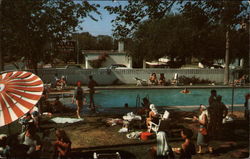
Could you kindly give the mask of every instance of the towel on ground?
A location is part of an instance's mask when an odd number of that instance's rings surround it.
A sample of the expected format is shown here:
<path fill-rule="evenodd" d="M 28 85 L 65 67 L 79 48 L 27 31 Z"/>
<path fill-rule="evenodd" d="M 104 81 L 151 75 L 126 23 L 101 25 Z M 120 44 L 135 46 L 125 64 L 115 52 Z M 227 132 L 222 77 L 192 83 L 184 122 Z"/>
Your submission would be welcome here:
<path fill-rule="evenodd" d="M 141 116 L 137 115 L 136 115 L 132 112 L 129 113 L 128 112 L 126 116 L 123 116 L 123 119 L 128 121 L 137 120 L 142 120 Z"/>
<path fill-rule="evenodd" d="M 54 117 L 56 118 L 52 118 L 51 121 L 52 121 L 59 124 L 60 122 L 60 124 L 67 123 L 74 123 L 79 122 L 85 120 L 83 119 L 70 118 L 64 117 Z"/>

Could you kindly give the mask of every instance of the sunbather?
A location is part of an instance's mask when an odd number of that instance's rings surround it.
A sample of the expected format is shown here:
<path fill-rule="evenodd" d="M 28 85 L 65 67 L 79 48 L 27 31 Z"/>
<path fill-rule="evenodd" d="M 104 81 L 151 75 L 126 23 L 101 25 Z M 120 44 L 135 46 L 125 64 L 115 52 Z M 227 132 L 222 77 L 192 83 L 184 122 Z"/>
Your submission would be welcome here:
<path fill-rule="evenodd" d="M 165 85 L 166 84 L 166 80 L 164 76 L 164 73 L 162 73 L 160 74 L 159 83 L 161 85 Z"/>
<path fill-rule="evenodd" d="M 247 78 L 248 77 L 244 74 L 242 77 L 234 81 L 235 86 L 236 85 L 240 85 L 238 86 L 243 85 L 244 85 Z"/>
<path fill-rule="evenodd" d="M 157 85 L 158 83 L 158 82 L 157 78 L 156 73 L 152 73 L 150 77 L 149 78 L 149 83 L 152 85 Z"/>
<path fill-rule="evenodd" d="M 149 112 L 149 116 L 146 120 L 146 125 L 148 129 L 150 126 L 150 122 L 152 122 L 157 123 L 159 119 L 159 114 L 157 110 L 158 109 L 156 109 L 154 104 L 151 104 L 150 106 L 150 110 L 152 111 Z"/>

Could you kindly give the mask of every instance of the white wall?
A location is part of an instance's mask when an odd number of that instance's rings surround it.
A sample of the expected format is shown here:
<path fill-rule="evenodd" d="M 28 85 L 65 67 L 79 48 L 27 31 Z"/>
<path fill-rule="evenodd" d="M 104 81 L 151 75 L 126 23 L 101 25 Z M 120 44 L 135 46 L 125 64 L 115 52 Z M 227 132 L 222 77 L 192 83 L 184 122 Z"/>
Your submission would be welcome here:
<path fill-rule="evenodd" d="M 201 79 L 208 79 L 217 83 L 222 83 L 224 79 L 224 70 L 222 69 L 122 69 L 124 70 L 116 69 L 112 70 L 108 69 L 58 69 L 53 68 L 49 69 L 40 69 L 38 70 L 38 74 L 43 80 L 46 83 L 53 81 L 55 73 L 57 73 L 59 77 L 63 75 L 67 77 L 67 80 L 68 84 L 74 84 L 78 81 L 80 80 L 81 81 L 85 84 L 87 84 L 89 75 L 92 75 L 97 82 L 101 85 L 111 85 L 115 83 L 132 84 L 136 84 L 136 80 L 134 80 L 134 76 L 139 78 L 148 80 L 149 77 L 152 72 L 155 72 L 158 77 L 160 73 L 164 73 L 166 79 L 171 79 L 173 78 L 175 73 L 178 73 L 180 77 L 181 76 L 183 75 L 187 77 L 194 77 L 192 76 L 198 77 Z M 230 78 L 232 78 L 232 73 L 230 70 Z"/>

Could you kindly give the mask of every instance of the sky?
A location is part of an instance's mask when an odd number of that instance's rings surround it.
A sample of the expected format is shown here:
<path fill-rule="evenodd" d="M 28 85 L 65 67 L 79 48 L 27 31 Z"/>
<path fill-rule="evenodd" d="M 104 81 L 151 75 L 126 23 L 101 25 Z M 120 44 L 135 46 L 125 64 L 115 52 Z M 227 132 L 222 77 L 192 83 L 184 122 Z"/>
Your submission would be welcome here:
<path fill-rule="evenodd" d="M 98 10 L 101 14 L 102 15 L 93 14 L 96 19 L 98 19 L 98 21 L 95 21 L 88 17 L 83 20 L 85 21 L 81 24 L 79 25 L 84 29 L 80 31 L 82 32 L 88 32 L 93 35 L 95 36 L 100 35 L 112 35 L 112 25 L 111 20 L 115 19 L 116 15 L 110 15 L 108 11 L 103 8 L 106 6 L 113 6 L 126 5 L 127 3 L 127 1 L 120 1 L 102 0 L 95 0 L 97 1 L 90 0 L 89 3 L 92 4 L 98 4 L 100 5 L 100 9 L 99 7 Z"/>
<path fill-rule="evenodd" d="M 112 14 L 111 16 L 109 13 L 106 9 L 103 8 L 106 6 L 117 6 L 121 5 L 124 6 L 128 4 L 129 3 L 125 0 L 89 0 L 87 1 L 91 4 L 98 4 L 100 5 L 100 9 L 99 7 L 98 10 L 101 14 L 102 15 L 94 14 L 93 14 L 96 19 L 98 19 L 98 21 L 95 21 L 88 17 L 84 19 L 84 22 L 79 25 L 84 29 L 78 32 L 89 32 L 90 34 L 95 36 L 100 35 L 107 35 L 112 36 L 112 24 L 111 22 L 114 18 L 115 20 L 116 15 Z M 180 6 L 176 5 L 173 9 L 172 12 L 176 13 L 178 9 L 176 9 Z"/>

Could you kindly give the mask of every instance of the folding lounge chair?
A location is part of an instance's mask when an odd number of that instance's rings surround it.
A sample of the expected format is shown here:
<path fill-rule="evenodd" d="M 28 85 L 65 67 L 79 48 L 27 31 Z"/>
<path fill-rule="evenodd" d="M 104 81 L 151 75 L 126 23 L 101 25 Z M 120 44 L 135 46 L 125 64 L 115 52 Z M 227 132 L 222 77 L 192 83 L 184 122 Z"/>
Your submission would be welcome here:
<path fill-rule="evenodd" d="M 135 85 L 140 86 L 140 85 L 143 86 L 147 86 L 147 81 L 144 79 L 140 79 L 136 77 L 133 78 L 137 81 L 137 84 Z"/>
<path fill-rule="evenodd" d="M 163 115 L 161 113 L 160 116 L 159 123 L 157 124 L 153 122 L 150 122 L 150 130 L 154 131 L 156 133 L 159 131 L 160 127 L 163 123 L 166 124 L 167 120 L 169 117 L 170 113 L 166 110 Z"/>
<path fill-rule="evenodd" d="M 179 82 L 178 75 L 178 73 L 175 73 L 172 81 L 171 80 L 171 84 L 176 85 L 177 86 Z"/>

